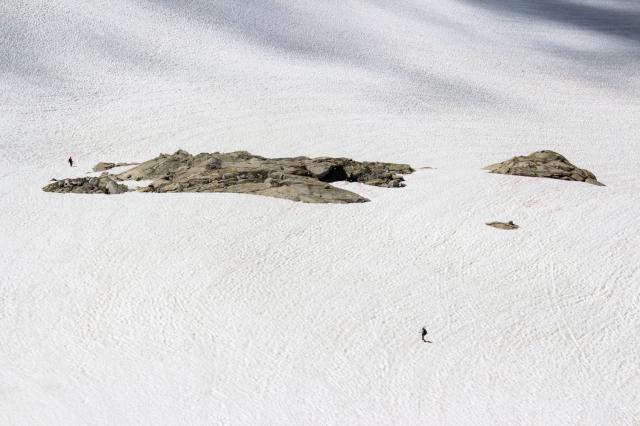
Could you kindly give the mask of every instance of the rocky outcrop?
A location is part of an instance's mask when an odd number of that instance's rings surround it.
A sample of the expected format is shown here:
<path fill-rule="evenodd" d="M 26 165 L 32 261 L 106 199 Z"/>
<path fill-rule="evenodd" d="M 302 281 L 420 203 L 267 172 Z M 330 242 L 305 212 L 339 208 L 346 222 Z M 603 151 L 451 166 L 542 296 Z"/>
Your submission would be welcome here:
<path fill-rule="evenodd" d="M 357 182 L 384 187 L 399 187 L 404 186 L 402 175 L 413 171 L 408 165 L 372 162 L 359 162 L 344 158 L 334 158 L 324 157 L 311 159 L 307 157 L 281 158 L 269 159 L 242 151 L 227 153 L 202 153 L 195 156 L 181 150 L 171 155 L 163 154 L 116 176 L 118 179 L 149 180 L 153 181 L 149 186 L 137 189 L 144 192 L 226 192 L 255 194 L 310 203 L 355 203 L 369 201 L 365 198 L 352 192 L 332 186 L 330 182 L 343 181 Z"/>
<path fill-rule="evenodd" d="M 111 177 L 106 175 L 98 177 L 93 177 L 71 178 L 59 180 L 54 180 L 42 189 L 46 192 L 71 193 L 94 194 L 119 194 L 127 192 L 129 189 L 126 185 L 120 184 Z"/>
<path fill-rule="evenodd" d="M 141 192 L 225 192 L 255 194 L 310 203 L 352 203 L 367 202 L 366 198 L 352 192 L 335 187 L 330 183 L 340 181 L 358 182 L 379 187 L 396 188 L 404 186 L 403 174 L 413 173 L 412 167 L 404 164 L 373 162 L 360 162 L 345 158 L 322 157 L 318 158 L 299 157 L 271 159 L 254 155 L 244 151 L 225 153 L 203 153 L 194 156 L 180 149 L 172 155 L 163 154 L 122 173 L 108 176 L 118 181 L 127 180 L 151 180 L 152 184 L 136 189 Z M 87 193 L 108 193 L 109 189 L 103 175 L 99 178 L 78 178 L 55 182 L 45 187 L 45 191 Z M 95 167 L 116 167 L 114 163 L 100 163 Z"/>
<path fill-rule="evenodd" d="M 519 226 L 510 221 L 506 223 L 504 222 L 499 222 L 495 221 L 497 222 L 490 222 L 485 224 L 487 225 L 498 229 L 507 230 L 514 230 L 519 228 Z"/>
<path fill-rule="evenodd" d="M 536 152 L 526 156 L 518 156 L 504 162 L 490 165 L 484 168 L 492 173 L 537 177 L 542 177 L 572 181 L 578 181 L 603 186 L 590 171 L 576 167 L 563 156 L 555 152 L 546 150 Z"/>
<path fill-rule="evenodd" d="M 104 162 L 99 162 L 93 167 L 93 171 L 96 172 L 105 171 L 113 168 L 116 167 L 116 163 Z"/>
<path fill-rule="evenodd" d="M 134 165 L 138 163 L 121 163 L 103 162 L 99 162 L 93 167 L 93 171 L 96 172 L 104 171 L 109 170 L 116 167 Z"/>

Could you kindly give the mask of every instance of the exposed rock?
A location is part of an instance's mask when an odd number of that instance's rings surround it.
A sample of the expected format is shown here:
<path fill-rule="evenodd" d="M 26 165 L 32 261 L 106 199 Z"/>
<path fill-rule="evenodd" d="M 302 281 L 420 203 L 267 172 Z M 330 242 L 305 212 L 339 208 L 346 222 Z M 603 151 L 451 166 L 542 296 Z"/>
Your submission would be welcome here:
<path fill-rule="evenodd" d="M 116 182 L 110 176 L 105 175 L 98 177 L 93 177 L 71 178 L 54 181 L 43 188 L 44 192 L 74 193 L 95 194 L 120 194 L 128 191 L 129 190 L 127 186 Z"/>
<path fill-rule="evenodd" d="M 102 162 L 98 162 L 93 168 L 93 172 L 105 171 L 110 169 L 116 167 L 116 163 Z"/>
<path fill-rule="evenodd" d="M 519 228 L 519 226 L 515 224 L 511 221 L 510 221 L 506 223 L 502 222 L 491 222 L 485 224 L 487 225 L 498 229 L 509 230 L 514 230 Z"/>
<path fill-rule="evenodd" d="M 334 158 L 324 157 L 311 159 L 307 157 L 283 158 L 270 159 L 253 155 L 245 151 L 226 153 L 202 153 L 194 156 L 180 149 L 173 155 L 163 154 L 116 176 L 118 180 L 153 180 L 151 185 L 137 190 L 143 192 L 220 192 L 249 193 L 312 203 L 349 203 L 364 202 L 368 200 L 354 193 L 329 185 L 330 182 L 342 181 L 359 182 L 370 185 L 393 188 L 404 186 L 402 175 L 414 172 L 409 165 L 401 164 L 370 162 L 359 162 L 344 158 Z"/>
<path fill-rule="evenodd" d="M 121 163 L 103 162 L 99 162 L 93 167 L 93 171 L 96 172 L 109 170 L 115 167 L 134 165 L 138 163 Z"/>
<path fill-rule="evenodd" d="M 108 193 L 111 194 L 120 194 L 126 192 L 128 192 L 128 187 L 125 185 L 119 184 L 116 182 L 112 180 L 111 180 L 106 183 L 106 188 Z"/>
<path fill-rule="evenodd" d="M 526 156 L 518 156 L 504 162 L 490 165 L 484 168 L 492 173 L 537 177 L 542 177 L 572 181 L 578 181 L 603 186 L 590 171 L 576 167 L 563 156 L 555 152 L 546 150 L 536 152 Z"/>

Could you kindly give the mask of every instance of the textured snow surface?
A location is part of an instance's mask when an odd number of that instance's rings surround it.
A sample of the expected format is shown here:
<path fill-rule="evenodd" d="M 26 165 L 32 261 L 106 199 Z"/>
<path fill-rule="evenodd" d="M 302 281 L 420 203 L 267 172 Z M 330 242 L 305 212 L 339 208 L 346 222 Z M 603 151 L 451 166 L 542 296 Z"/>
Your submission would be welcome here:
<path fill-rule="evenodd" d="M 249 424 L 442 424 L 631 425 L 640 423 L 640 3 L 628 0 L 396 0 L 392 1 L 160 0 L 3 0 L 0 11 L 0 425 Z M 181 148 L 193 153 L 244 149 L 263 156 L 345 156 L 360 160 L 406 162 L 425 169 L 407 177 L 407 188 L 392 190 L 345 184 L 373 201 L 356 205 L 311 205 L 237 194 L 126 194 L 115 196 L 59 195 L 40 191 L 49 179 L 85 175 L 97 161 L 142 161 Z M 486 174 L 481 167 L 541 149 L 554 149 L 595 174 L 606 186 Z M 521 229 L 507 233 L 483 225 L 490 220 L 515 221 Z M 420 327 L 426 326 L 433 345 L 420 342 Z M 71 154 L 78 164 L 71 170 L 65 161 Z"/>

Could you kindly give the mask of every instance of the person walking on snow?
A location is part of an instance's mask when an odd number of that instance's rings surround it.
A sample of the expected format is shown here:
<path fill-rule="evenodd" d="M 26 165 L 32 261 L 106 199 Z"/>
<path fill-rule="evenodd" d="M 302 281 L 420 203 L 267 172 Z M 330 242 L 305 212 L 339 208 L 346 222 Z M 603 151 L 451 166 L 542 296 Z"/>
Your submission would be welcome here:
<path fill-rule="evenodd" d="M 425 327 L 423 327 L 422 330 L 422 341 L 426 343 L 432 343 L 431 341 L 427 340 L 426 341 L 426 337 L 428 333 Z"/>
<path fill-rule="evenodd" d="M 68 162 L 71 168 L 72 166 L 73 168 L 73 161 L 72 157 L 69 157 Z"/>

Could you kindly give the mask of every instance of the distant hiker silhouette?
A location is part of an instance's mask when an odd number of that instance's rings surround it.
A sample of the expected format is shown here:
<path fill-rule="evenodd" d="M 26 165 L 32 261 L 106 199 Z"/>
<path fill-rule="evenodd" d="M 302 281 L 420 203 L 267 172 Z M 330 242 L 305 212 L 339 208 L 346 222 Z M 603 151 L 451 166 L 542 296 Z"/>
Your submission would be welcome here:
<path fill-rule="evenodd" d="M 72 157 L 69 157 L 68 162 L 71 168 L 72 166 L 73 168 L 73 161 Z"/>
<path fill-rule="evenodd" d="M 422 328 L 422 333 L 421 338 L 422 336 L 422 341 L 426 343 L 432 343 L 432 341 L 426 340 L 426 337 L 428 333 L 425 327 Z"/>

